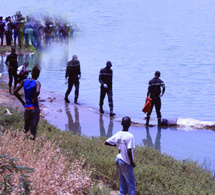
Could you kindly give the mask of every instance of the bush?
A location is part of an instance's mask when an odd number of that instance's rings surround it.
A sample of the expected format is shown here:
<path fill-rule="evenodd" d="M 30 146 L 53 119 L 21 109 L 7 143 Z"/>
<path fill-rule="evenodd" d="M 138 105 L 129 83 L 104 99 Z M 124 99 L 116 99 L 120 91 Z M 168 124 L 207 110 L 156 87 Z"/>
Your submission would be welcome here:
<path fill-rule="evenodd" d="M 61 153 L 59 148 L 52 142 L 46 139 L 45 135 L 39 136 L 35 142 L 29 139 L 26 139 L 25 134 L 21 132 L 9 131 L 5 131 L 5 133 L 0 136 L 0 154 L 9 154 L 18 159 L 20 165 L 17 169 L 17 165 L 11 164 L 15 160 L 9 159 L 8 163 L 10 163 L 7 167 L 13 175 L 13 176 L 13 180 L 10 180 L 10 185 L 8 185 L 9 180 L 12 176 L 5 171 L 6 176 L 5 176 L 0 180 L 7 188 L 7 190 L 12 190 L 16 194 L 21 190 L 29 189 L 30 194 L 67 194 L 81 194 L 89 192 L 92 188 L 92 182 L 90 178 L 91 172 L 88 167 L 85 166 L 85 169 L 82 168 L 85 163 L 85 159 L 81 157 L 71 163 L 69 163 L 68 159 Z M 34 172 L 27 172 L 28 176 L 24 175 L 24 170 L 28 171 L 27 166 L 33 168 Z M 20 172 L 23 179 L 21 183 L 20 182 L 20 175 L 19 173 Z M 5 188 L 2 188 L 0 193 L 4 192 Z M 20 185 L 23 184 L 21 189 L 20 190 Z M 4 170 L 1 164 L 1 169 Z M 25 178 L 28 177 L 28 180 Z M 11 166 L 14 168 L 13 170 Z M 20 170 L 19 172 L 16 170 Z"/>

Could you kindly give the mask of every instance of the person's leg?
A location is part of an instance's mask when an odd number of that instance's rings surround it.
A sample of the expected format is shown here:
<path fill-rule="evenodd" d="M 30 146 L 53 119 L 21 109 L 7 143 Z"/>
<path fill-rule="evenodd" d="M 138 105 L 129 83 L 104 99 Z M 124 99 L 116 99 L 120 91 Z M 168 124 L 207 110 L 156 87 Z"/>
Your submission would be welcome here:
<path fill-rule="evenodd" d="M 31 116 L 31 111 L 29 110 L 25 110 L 24 115 L 24 123 L 25 121 L 24 125 L 23 132 L 26 133 L 28 132 L 30 128 Z"/>
<path fill-rule="evenodd" d="M 13 75 L 12 77 L 13 74 L 11 69 L 8 70 L 9 78 L 9 85 L 8 83 L 9 87 L 9 91 L 11 94 L 11 90 L 13 79 Z"/>
<path fill-rule="evenodd" d="M 3 44 L 3 33 L 0 33 L 1 43 L 2 46 Z"/>
<path fill-rule="evenodd" d="M 126 195 L 128 191 L 126 181 L 124 177 L 121 169 L 122 167 L 122 162 L 124 162 L 119 159 L 117 157 L 115 160 L 116 165 L 118 169 L 119 181 L 119 186 L 120 190 L 119 188 L 120 192 L 119 195 Z"/>
<path fill-rule="evenodd" d="M 100 94 L 100 101 L 99 106 L 100 104 L 100 113 L 104 113 L 103 108 L 104 99 L 106 94 L 106 89 L 102 86 L 101 85 Z"/>
<path fill-rule="evenodd" d="M 156 97 L 155 102 L 155 107 L 158 121 L 158 125 L 162 124 L 161 123 L 161 111 L 160 113 L 161 105 L 161 101 L 160 97 Z"/>
<path fill-rule="evenodd" d="M 113 97 L 112 88 L 108 88 L 107 95 L 108 95 L 108 99 L 110 110 L 110 116 L 114 116 L 115 114 L 113 111 Z"/>
<path fill-rule="evenodd" d="M 16 48 L 16 41 L 17 35 L 17 31 L 14 31 L 14 45 Z"/>
<path fill-rule="evenodd" d="M 77 100 L 79 96 L 79 80 L 78 78 L 75 82 L 75 97 L 74 102 L 77 103 Z"/>
<path fill-rule="evenodd" d="M 22 39 L 21 32 L 19 30 L 18 37 L 18 42 L 20 49 L 22 46 Z"/>
<path fill-rule="evenodd" d="M 134 167 L 131 166 L 125 163 L 121 160 L 119 160 L 119 164 L 120 170 L 122 174 L 124 179 L 126 182 L 128 191 L 128 195 L 135 195 L 136 193 L 136 184 L 134 172 Z"/>
<path fill-rule="evenodd" d="M 68 98 L 69 95 L 72 89 L 73 85 L 73 79 L 69 78 L 68 81 L 68 88 L 65 94 L 65 100 L 67 103 L 71 103 L 70 102 Z"/>
<path fill-rule="evenodd" d="M 40 117 L 40 109 L 31 109 L 31 115 L 32 115 L 30 124 L 31 130 L 31 136 L 30 138 L 34 140 L 35 140 L 36 137 L 37 127 Z"/>
<path fill-rule="evenodd" d="M 151 110 L 148 114 L 147 112 L 146 124 L 144 125 L 148 126 L 149 124 L 150 116 L 152 112 L 154 105 L 154 101 L 152 97 Z"/>
<path fill-rule="evenodd" d="M 17 79 L 18 81 L 17 75 L 17 71 L 16 69 L 13 73 L 14 81 L 14 91 L 17 85 Z"/>

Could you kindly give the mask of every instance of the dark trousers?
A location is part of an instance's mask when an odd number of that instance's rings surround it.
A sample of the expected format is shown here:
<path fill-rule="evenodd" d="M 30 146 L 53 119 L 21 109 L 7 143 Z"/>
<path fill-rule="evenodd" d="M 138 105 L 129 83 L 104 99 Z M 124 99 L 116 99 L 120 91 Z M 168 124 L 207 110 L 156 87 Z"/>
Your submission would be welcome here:
<path fill-rule="evenodd" d="M 75 98 L 78 98 L 79 94 L 79 79 L 77 78 L 69 78 L 68 81 L 68 88 L 65 95 L 67 98 L 70 93 L 73 87 L 74 84 L 75 86 Z"/>
<path fill-rule="evenodd" d="M 13 80 L 14 77 L 14 89 L 16 87 L 17 83 L 17 70 L 15 69 L 16 70 L 12 70 L 10 67 L 8 71 L 9 75 L 9 87 L 11 88 Z"/>
<path fill-rule="evenodd" d="M 10 46 L 11 45 L 12 37 L 12 31 L 6 31 L 6 42 L 7 46 Z"/>
<path fill-rule="evenodd" d="M 103 106 L 103 103 L 106 93 L 108 96 L 109 107 L 113 107 L 113 101 L 112 96 L 113 96 L 112 92 L 112 88 L 111 87 L 105 88 L 102 86 L 101 85 L 100 96 L 100 101 L 99 105 L 102 106 Z"/>
<path fill-rule="evenodd" d="M 4 33 L 2 31 L 0 34 L 1 41 L 1 45 L 3 45 Z"/>
<path fill-rule="evenodd" d="M 22 43 L 21 36 L 21 32 L 19 31 L 15 31 L 14 34 L 14 45 L 16 48 L 16 41 L 18 37 L 18 45 L 21 49 Z"/>
<path fill-rule="evenodd" d="M 151 111 L 150 113 L 147 113 L 147 117 L 150 117 L 152 111 L 154 106 L 155 106 L 157 117 L 159 120 L 161 117 L 161 111 L 160 113 L 161 107 L 161 100 L 159 96 L 154 96 L 156 97 L 150 97 L 152 98 Z"/>
<path fill-rule="evenodd" d="M 29 130 L 30 129 L 31 134 L 36 138 L 37 127 L 40 117 L 40 109 L 36 108 L 35 109 L 31 109 L 25 110 L 24 117 L 25 123 L 24 128 L 24 132 L 26 132 L 26 134 Z"/>

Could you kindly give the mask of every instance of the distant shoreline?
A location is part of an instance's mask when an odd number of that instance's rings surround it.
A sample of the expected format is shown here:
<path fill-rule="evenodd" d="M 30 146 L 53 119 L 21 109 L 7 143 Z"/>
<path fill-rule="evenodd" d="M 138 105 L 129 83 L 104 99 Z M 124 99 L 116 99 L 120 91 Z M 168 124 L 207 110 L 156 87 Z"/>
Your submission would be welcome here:
<path fill-rule="evenodd" d="M 19 55 L 26 55 L 34 53 L 38 52 L 37 51 L 33 46 L 29 46 L 29 47 L 24 46 L 21 48 L 16 48 L 16 54 Z M 11 52 L 11 46 L 1 45 L 0 48 L 0 56 L 6 56 L 10 54 Z"/>

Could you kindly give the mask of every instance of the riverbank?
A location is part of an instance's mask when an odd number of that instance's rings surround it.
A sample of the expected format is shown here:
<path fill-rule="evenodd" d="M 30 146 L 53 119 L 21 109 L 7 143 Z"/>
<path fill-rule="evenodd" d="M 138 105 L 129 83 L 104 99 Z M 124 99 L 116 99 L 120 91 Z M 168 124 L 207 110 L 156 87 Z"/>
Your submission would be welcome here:
<path fill-rule="evenodd" d="M 37 52 L 36 50 L 32 45 L 27 47 L 28 46 L 23 45 L 23 47 L 21 48 L 16 48 L 16 51 L 17 55 L 27 55 L 31 53 L 31 54 Z M 0 56 L 2 56 L 9 55 L 11 52 L 11 46 L 8 46 L 4 44 L 5 45 L 1 45 L 0 48 Z"/>
<path fill-rule="evenodd" d="M 188 160 L 179 161 L 166 154 L 161 154 L 161 152 L 147 147 L 136 146 L 134 153 L 136 166 L 135 170 L 135 174 L 137 185 L 137 195 L 152 194 L 214 194 L 215 190 L 215 183 L 213 179 L 213 175 L 208 171 L 204 169 L 196 162 Z M 91 173 L 91 178 L 96 185 L 92 194 L 115 194 L 119 192 L 110 192 L 110 188 L 114 189 L 118 189 L 118 176 L 114 160 L 118 150 L 114 147 L 107 147 L 104 144 L 106 138 L 102 137 L 93 137 L 79 136 L 69 132 L 63 131 L 51 125 L 45 120 L 40 120 L 38 127 L 38 136 L 34 145 L 37 152 L 39 146 L 48 144 L 48 148 L 44 151 L 49 153 L 51 146 L 45 140 L 49 140 L 55 143 L 58 152 L 68 160 L 68 162 L 76 162 L 76 159 L 86 159 L 82 165 L 84 170 L 90 167 Z M 21 131 L 23 127 L 23 120 L 19 120 L 23 117 L 23 113 L 20 113 L 15 110 L 9 109 L 11 114 L 6 115 L 4 112 L 5 108 L 0 106 L 1 128 L 3 131 L 8 129 Z M 17 136 L 19 137 L 19 133 L 11 133 L 16 136 L 11 137 L 9 144 L 13 145 Z M 45 168 L 41 170 L 43 174 L 57 171 L 55 170 Z M 29 149 L 25 147 L 25 153 L 29 154 L 33 150 L 31 146 Z M 32 168 L 38 171 L 38 169 L 33 164 L 28 168 Z M 101 184 L 108 187 L 104 189 L 99 187 Z M 17 153 L 24 153 L 18 150 L 21 148 L 19 144 Z M 44 140 L 46 142 L 40 144 L 40 140 Z M 43 186 L 43 182 L 41 182 L 41 188 L 47 188 Z M 40 158 L 45 158 L 43 154 Z M 17 154 L 12 157 L 16 158 Z M 13 147 L 5 147 L 9 149 Z M 30 176 L 27 180 L 31 180 Z"/>

